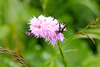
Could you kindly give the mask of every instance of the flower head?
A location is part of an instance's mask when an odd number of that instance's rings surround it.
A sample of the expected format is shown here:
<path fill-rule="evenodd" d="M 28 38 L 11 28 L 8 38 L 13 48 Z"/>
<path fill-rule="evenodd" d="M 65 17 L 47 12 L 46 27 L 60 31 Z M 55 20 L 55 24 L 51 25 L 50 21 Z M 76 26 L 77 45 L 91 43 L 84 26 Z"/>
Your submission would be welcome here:
<path fill-rule="evenodd" d="M 29 22 L 30 26 L 31 33 L 33 33 L 36 38 L 43 38 L 41 37 L 45 38 L 46 41 L 48 41 L 53 45 L 55 45 L 56 41 L 59 40 L 63 41 L 64 39 L 64 37 L 62 33 L 61 32 L 57 33 L 58 30 L 59 32 L 59 25 L 58 20 L 55 19 L 51 17 L 45 17 L 42 15 L 40 15 L 37 19 L 34 15 L 34 17 L 30 19 L 30 24 Z M 61 23 L 61 28 L 63 26 Z"/>

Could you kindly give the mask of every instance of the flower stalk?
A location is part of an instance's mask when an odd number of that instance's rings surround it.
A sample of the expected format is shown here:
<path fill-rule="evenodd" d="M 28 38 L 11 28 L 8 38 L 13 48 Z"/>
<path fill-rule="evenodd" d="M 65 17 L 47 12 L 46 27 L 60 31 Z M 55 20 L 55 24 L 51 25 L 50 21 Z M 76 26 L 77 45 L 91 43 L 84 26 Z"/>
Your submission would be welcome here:
<path fill-rule="evenodd" d="M 63 61 L 65 67 L 67 67 L 66 62 L 66 60 L 63 53 L 59 43 L 59 40 L 57 44 L 58 45 L 60 53 L 62 57 Z"/>

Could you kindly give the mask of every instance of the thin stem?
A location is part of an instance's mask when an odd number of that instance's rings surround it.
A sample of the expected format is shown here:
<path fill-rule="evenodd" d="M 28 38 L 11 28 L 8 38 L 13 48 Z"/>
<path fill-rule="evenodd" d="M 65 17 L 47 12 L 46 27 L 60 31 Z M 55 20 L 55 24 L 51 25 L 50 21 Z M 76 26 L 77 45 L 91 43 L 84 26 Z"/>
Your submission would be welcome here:
<path fill-rule="evenodd" d="M 89 24 L 80 31 L 75 34 L 75 35 L 65 42 L 67 44 L 65 45 L 63 45 L 62 48 L 66 47 L 69 42 L 73 40 L 77 34 L 79 34 L 85 30 L 86 29 L 87 29 L 90 24 Z"/>
<path fill-rule="evenodd" d="M 58 43 L 59 50 L 63 59 L 64 66 L 67 67 L 66 64 L 66 60 L 63 53 L 59 43 L 59 40 Z"/>

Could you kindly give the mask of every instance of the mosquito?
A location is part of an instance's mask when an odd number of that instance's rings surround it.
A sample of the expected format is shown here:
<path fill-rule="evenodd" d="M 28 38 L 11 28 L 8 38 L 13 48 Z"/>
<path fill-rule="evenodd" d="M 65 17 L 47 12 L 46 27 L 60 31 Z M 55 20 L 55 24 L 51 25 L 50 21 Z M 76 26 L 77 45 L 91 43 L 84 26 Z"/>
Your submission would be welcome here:
<path fill-rule="evenodd" d="M 62 33 L 67 26 L 68 26 L 70 22 L 67 24 L 65 23 L 67 22 L 64 22 L 64 26 L 62 28 L 60 22 L 58 20 L 59 25 L 59 29 L 58 33 L 62 32 L 60 33 Z"/>
<path fill-rule="evenodd" d="M 27 30 L 26 29 L 25 34 L 30 37 L 35 37 L 34 34 Z"/>

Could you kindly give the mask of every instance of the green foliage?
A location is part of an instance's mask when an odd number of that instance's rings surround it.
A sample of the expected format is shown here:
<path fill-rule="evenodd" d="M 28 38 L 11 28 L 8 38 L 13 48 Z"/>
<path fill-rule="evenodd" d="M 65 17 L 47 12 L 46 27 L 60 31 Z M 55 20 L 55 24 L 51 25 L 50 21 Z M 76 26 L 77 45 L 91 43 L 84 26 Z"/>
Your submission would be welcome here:
<path fill-rule="evenodd" d="M 69 31 L 63 32 L 63 33 L 66 39 L 64 42 L 65 43 L 60 43 L 65 56 L 67 61 L 68 67 L 99 67 L 100 65 L 100 28 L 96 28 L 92 29 L 90 28 L 85 30 L 84 32 L 88 34 L 90 36 L 95 40 L 96 44 L 94 45 L 91 40 L 84 35 L 77 35 L 73 40 L 72 38 L 75 34 L 77 32 L 81 30 L 88 24 L 94 20 L 94 18 L 96 18 L 100 17 L 100 0 L 0 0 L 0 46 L 5 47 L 3 48 L 11 49 L 19 53 L 28 61 L 31 66 L 32 67 L 63 67 L 62 59 L 58 49 L 58 47 L 56 44 L 54 48 L 50 45 L 46 45 L 49 43 L 42 39 L 31 38 L 23 34 L 23 32 L 24 34 L 26 29 L 29 29 L 29 25 L 26 23 L 28 23 L 30 18 L 34 16 L 33 15 L 37 17 L 42 14 L 46 16 L 51 16 L 55 18 L 56 18 L 63 23 L 64 23 L 65 20 L 68 24 L 69 20 L 71 22 L 67 28 L 65 28 Z M 1 53 L 0 56 L 0 67 L 21 67 L 21 64 L 15 62 L 10 60 L 8 60 L 9 56 Z M 92 46 L 94 47 L 91 47 Z"/>

